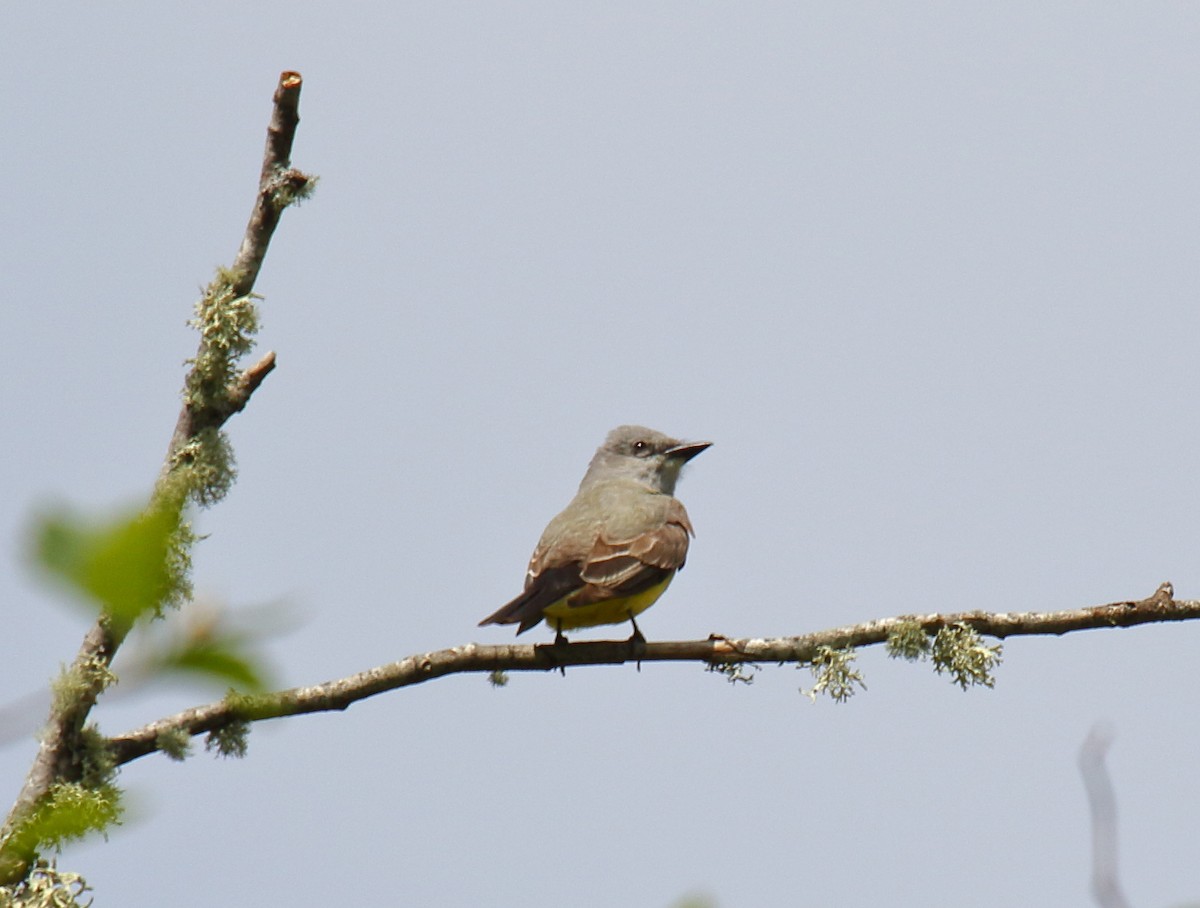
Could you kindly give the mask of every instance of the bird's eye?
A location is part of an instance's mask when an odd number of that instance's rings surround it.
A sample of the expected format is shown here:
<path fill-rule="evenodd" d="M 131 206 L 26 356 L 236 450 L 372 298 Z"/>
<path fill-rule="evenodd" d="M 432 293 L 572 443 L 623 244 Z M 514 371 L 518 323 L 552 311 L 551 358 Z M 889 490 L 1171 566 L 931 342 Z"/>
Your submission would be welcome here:
<path fill-rule="evenodd" d="M 647 441 L 643 440 L 638 440 L 633 443 L 633 450 L 636 455 L 644 455 L 649 453 L 650 447 Z"/>

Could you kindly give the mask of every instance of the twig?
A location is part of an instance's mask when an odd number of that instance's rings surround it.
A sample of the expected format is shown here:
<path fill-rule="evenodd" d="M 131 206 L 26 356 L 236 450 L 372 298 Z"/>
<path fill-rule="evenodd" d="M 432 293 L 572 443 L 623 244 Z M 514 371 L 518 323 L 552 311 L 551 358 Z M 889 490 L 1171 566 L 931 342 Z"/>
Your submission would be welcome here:
<path fill-rule="evenodd" d="M 299 122 L 298 106 L 303 77 L 297 72 L 286 71 L 281 74 L 274 96 L 273 116 L 269 125 L 257 199 L 232 269 L 239 275 L 239 281 L 233 286 L 237 295 L 245 295 L 251 292 L 266 254 L 268 245 L 285 206 L 280 204 L 280 195 L 300 192 L 311 180 L 310 176 L 290 168 L 291 149 Z"/>
<path fill-rule="evenodd" d="M 549 671 L 568 666 L 618 664 L 629 662 L 692 661 L 711 665 L 760 662 L 809 663 L 820 647 L 858 647 L 883 643 L 893 631 L 916 622 L 928 633 L 963 624 L 991 637 L 1055 634 L 1107 627 L 1128 627 L 1149 623 L 1200 619 L 1200 600 L 1174 601 L 1169 583 L 1148 599 L 1046 613 L 989 613 L 978 611 L 893 617 L 796 637 L 732 639 L 715 635 L 707 640 L 634 644 L 624 641 L 579 642 L 566 645 L 468 645 L 416 655 L 335 681 L 263 695 L 236 698 L 190 709 L 109 739 L 117 764 L 124 764 L 158 750 L 159 735 L 170 732 L 192 736 L 217 731 L 234 723 L 345 709 L 357 701 L 392 690 L 454 674 L 502 671 Z"/>
<path fill-rule="evenodd" d="M 229 388 L 227 397 L 228 409 L 224 416 L 225 420 L 244 409 L 254 391 L 259 387 L 266 377 L 276 367 L 276 354 L 272 351 L 268 351 L 258 362 L 244 370 L 239 377 Z"/>
<path fill-rule="evenodd" d="M 257 196 L 241 243 L 230 272 L 232 277 L 231 290 L 235 296 L 246 296 L 252 292 L 273 235 L 287 200 L 301 194 L 312 182 L 312 177 L 291 168 L 290 157 L 296 129 L 299 123 L 298 106 L 303 77 L 298 72 L 285 71 L 281 75 L 274 96 L 273 114 L 269 125 Z M 244 408 L 251 395 L 275 366 L 275 355 L 270 351 L 260 362 L 246 370 L 228 390 L 226 400 L 208 408 L 197 407 L 191 399 L 185 399 L 165 459 L 164 473 L 173 467 L 178 452 L 203 429 L 220 427 L 233 415 Z"/>

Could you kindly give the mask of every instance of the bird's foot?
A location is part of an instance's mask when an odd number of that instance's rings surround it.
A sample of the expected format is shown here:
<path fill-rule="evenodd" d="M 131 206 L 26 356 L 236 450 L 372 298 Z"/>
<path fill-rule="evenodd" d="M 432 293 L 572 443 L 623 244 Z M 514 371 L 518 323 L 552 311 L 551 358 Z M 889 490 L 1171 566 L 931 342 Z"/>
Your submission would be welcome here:
<path fill-rule="evenodd" d="M 554 649 L 564 648 L 569 646 L 569 641 L 562 632 L 561 627 L 556 627 L 556 636 L 553 645 Z M 559 662 L 558 667 L 561 675 L 565 677 L 565 663 Z"/>
<path fill-rule="evenodd" d="M 640 673 L 641 667 L 640 655 L 644 652 L 647 643 L 646 639 L 638 627 L 635 620 L 631 614 L 630 621 L 633 627 L 633 632 L 627 642 L 630 649 L 631 655 L 635 657 L 637 669 Z"/>

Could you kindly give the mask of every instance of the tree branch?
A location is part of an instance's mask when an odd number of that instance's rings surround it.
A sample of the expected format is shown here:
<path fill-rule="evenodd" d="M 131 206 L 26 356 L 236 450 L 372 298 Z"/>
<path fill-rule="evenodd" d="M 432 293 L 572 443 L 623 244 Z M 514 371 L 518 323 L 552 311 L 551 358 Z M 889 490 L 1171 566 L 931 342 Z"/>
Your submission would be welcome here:
<path fill-rule="evenodd" d="M 268 131 L 257 196 L 235 260 L 229 271 L 231 278 L 230 290 L 234 296 L 243 297 L 252 292 L 273 235 L 284 209 L 292 201 L 311 189 L 315 179 L 290 167 L 291 150 L 299 121 L 298 106 L 303 77 L 297 72 L 285 71 L 281 75 L 273 98 L 274 108 Z M 176 462 L 176 455 L 204 429 L 221 427 L 230 417 L 244 408 L 250 397 L 275 365 L 275 355 L 270 351 L 260 362 L 246 370 L 227 390 L 226 399 L 209 406 L 199 406 L 190 397 L 185 399 L 165 459 L 164 475 Z M 202 337 L 197 359 L 203 351 L 206 340 Z"/>
<path fill-rule="evenodd" d="M 56 697 L 41 737 L 41 745 L 22 788 L 0 831 L 0 886 L 20 877 L 28 865 L 28 855 L 12 853 L 13 832 L 56 782 L 77 781 L 81 771 L 78 741 L 85 723 L 98 698 L 110 680 L 109 667 L 125 636 L 102 615 L 85 637 L 69 671 L 74 681 L 71 697 Z M 290 168 L 290 154 L 298 120 L 298 104 L 302 78 L 295 72 L 283 72 L 278 83 L 256 201 L 232 270 L 232 290 L 238 297 L 250 294 L 283 209 L 312 186 L 312 178 Z M 168 476 L 177 463 L 177 454 L 204 429 L 220 427 L 230 416 L 244 408 L 253 392 L 274 367 L 275 355 L 269 352 L 259 363 L 247 369 L 225 389 L 224 399 L 200 407 L 187 394 L 165 457 L 162 477 Z M 202 334 L 199 351 L 204 352 L 206 340 Z"/>
<path fill-rule="evenodd" d="M 991 613 L 978 611 L 893 617 L 795 637 L 730 639 L 716 634 L 707 640 L 634 644 L 627 641 L 582 642 L 565 645 L 485 645 L 473 644 L 417 655 L 331 682 L 262 695 L 238 696 L 185 711 L 109 739 L 117 764 L 124 764 L 159 750 L 159 736 L 175 732 L 192 736 L 218 731 L 234 724 L 325 711 L 344 710 L 357 701 L 393 690 L 453 674 L 504 671 L 548 671 L 572 666 L 671 661 L 697 662 L 711 666 L 763 662 L 807 664 L 824 647 L 839 649 L 881 644 L 894 632 L 916 624 L 929 635 L 946 628 L 964 625 L 988 637 L 1061 634 L 1083 630 L 1200 619 L 1200 600 L 1174 601 L 1170 584 L 1164 584 L 1148 599 L 1053 612 Z"/>

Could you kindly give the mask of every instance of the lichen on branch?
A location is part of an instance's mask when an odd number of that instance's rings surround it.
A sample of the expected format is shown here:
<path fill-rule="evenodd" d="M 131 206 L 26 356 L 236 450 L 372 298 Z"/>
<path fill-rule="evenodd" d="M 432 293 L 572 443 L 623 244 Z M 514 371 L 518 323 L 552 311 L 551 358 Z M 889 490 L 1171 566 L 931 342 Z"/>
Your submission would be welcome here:
<path fill-rule="evenodd" d="M 253 348 L 255 335 L 259 327 L 258 296 L 250 293 L 238 294 L 236 288 L 242 277 L 230 269 L 220 268 L 196 304 L 194 317 L 189 324 L 198 330 L 201 338 L 196 356 L 188 362 L 193 366 L 186 379 L 185 401 L 188 406 L 201 411 L 220 411 L 226 406 L 230 386 L 238 376 L 238 360 Z"/>

